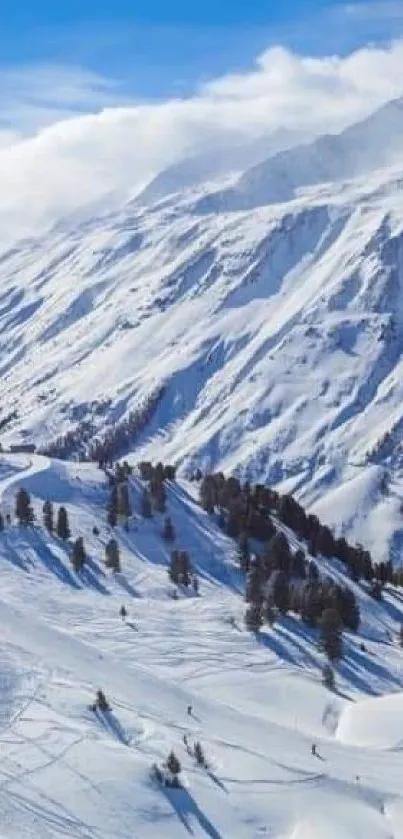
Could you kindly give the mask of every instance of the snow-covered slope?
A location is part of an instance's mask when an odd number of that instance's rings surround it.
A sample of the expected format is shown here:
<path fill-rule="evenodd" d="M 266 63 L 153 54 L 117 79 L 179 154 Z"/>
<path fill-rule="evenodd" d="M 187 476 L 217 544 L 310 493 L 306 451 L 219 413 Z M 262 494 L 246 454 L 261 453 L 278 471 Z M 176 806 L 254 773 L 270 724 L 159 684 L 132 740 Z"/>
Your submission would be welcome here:
<path fill-rule="evenodd" d="M 194 837 L 198 839 L 313 839 L 356 839 L 364 832 L 368 839 L 402 838 L 401 758 L 399 733 L 402 699 L 402 653 L 394 639 L 403 614 L 401 597 L 392 591 L 377 605 L 356 585 L 363 622 L 360 636 L 345 635 L 345 656 L 337 672 L 337 693 L 328 692 L 321 684 L 322 657 L 311 631 L 290 615 L 262 632 L 260 641 L 243 629 L 241 586 L 232 543 L 199 508 L 186 484 L 171 484 L 167 505 L 177 532 L 178 545 L 189 551 L 200 578 L 200 594 L 172 600 L 166 571 L 169 551 L 161 539 L 161 516 L 149 522 L 136 515 L 128 533 L 118 527 L 123 572 L 112 578 L 103 569 L 104 547 L 109 535 L 105 520 L 106 482 L 103 473 L 91 464 L 74 464 L 21 456 L 2 459 L 0 488 L 2 511 L 11 510 L 16 489 L 22 484 L 31 492 L 38 515 L 46 496 L 67 507 L 74 536 L 83 535 L 90 560 L 80 577 L 72 571 L 66 546 L 39 527 L 24 529 L 14 523 L 0 534 L 0 617 L 2 629 L 0 651 L 0 794 L 1 834 L 4 839 L 55 839 L 67 835 L 73 839 L 144 839 Z M 150 765 L 164 758 L 173 747 L 183 764 L 184 790 L 163 790 L 150 780 Z M 197 766 L 182 742 L 186 733 L 190 743 L 200 739 L 211 767 L 207 771 Z M 99 686 L 105 691 L 113 709 L 102 721 L 88 709 Z M 134 510 L 139 510 L 140 485 L 136 476 L 130 481 Z M 118 612 L 123 601 L 129 611 L 127 622 L 120 621 Z M 311 754 L 312 740 L 317 744 L 318 757 Z"/>
<path fill-rule="evenodd" d="M 403 397 L 402 340 L 403 308 L 403 168 L 396 166 L 353 181 L 315 186 L 289 202 L 236 212 L 206 211 L 211 187 L 198 186 L 145 207 L 135 202 L 82 223 L 70 218 L 42 239 L 24 241 L 0 256 L 1 437 L 4 444 L 21 440 L 47 445 L 64 432 L 84 430 L 93 437 L 117 426 L 150 397 L 154 408 L 141 435 L 126 442 L 134 461 L 146 456 L 179 463 L 184 475 L 197 466 L 235 471 L 279 485 L 295 494 L 331 524 L 367 544 L 379 560 L 386 553 L 400 559 L 402 533 L 401 517 Z M 361 143 L 385 118 L 385 110 L 351 132 Z M 391 123 L 401 118 L 401 103 L 393 103 L 386 112 Z"/>

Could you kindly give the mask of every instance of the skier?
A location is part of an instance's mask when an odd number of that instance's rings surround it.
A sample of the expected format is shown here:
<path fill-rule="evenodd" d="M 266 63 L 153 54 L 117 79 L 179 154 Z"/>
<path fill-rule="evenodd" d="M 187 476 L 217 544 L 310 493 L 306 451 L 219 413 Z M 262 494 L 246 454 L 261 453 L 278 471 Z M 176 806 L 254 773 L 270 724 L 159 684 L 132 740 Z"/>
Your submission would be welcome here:
<path fill-rule="evenodd" d="M 317 756 L 316 745 L 317 744 L 312 744 L 311 751 L 313 756 Z"/>
<path fill-rule="evenodd" d="M 192 714 L 192 707 L 193 706 L 189 705 L 187 707 L 187 713 L 190 717 Z"/>
<path fill-rule="evenodd" d="M 124 605 L 122 605 L 119 612 L 120 616 L 124 621 L 127 616 L 127 611 Z"/>

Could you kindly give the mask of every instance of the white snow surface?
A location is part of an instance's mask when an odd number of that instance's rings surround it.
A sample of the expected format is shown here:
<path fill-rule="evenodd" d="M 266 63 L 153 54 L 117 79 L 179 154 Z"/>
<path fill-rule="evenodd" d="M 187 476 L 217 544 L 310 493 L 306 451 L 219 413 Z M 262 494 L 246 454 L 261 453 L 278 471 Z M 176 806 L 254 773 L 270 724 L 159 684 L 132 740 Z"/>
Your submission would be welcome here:
<path fill-rule="evenodd" d="M 200 577 L 200 596 L 181 594 L 178 602 L 170 599 L 167 572 L 169 549 L 161 539 L 162 515 L 147 521 L 138 516 L 141 485 L 136 475 L 130 480 L 134 514 L 129 533 L 118 527 L 116 533 L 121 548 L 122 573 L 113 577 L 103 569 L 104 546 L 111 533 L 105 523 L 106 479 L 96 465 L 66 463 L 21 455 L 2 457 L 0 476 L 1 507 L 11 510 L 17 486 L 25 486 L 32 495 L 38 521 L 34 528 L 21 528 L 14 522 L 0 534 L 0 806 L 1 839 L 145 839 L 194 837 L 198 839 L 365 839 L 401 839 L 403 833 L 401 726 L 403 686 L 402 653 L 395 636 L 403 616 L 403 603 L 398 591 L 388 590 L 383 603 L 372 602 L 360 585 L 354 585 L 363 619 L 359 635 L 344 634 L 345 657 L 336 670 L 337 692 L 331 693 L 321 685 L 322 658 L 315 635 L 290 614 L 256 639 L 243 628 L 242 584 L 235 559 L 235 545 L 196 504 L 194 485 L 182 481 L 168 485 L 168 509 L 176 529 L 178 546 L 189 550 Z M 40 527 L 40 510 L 46 496 L 67 507 L 74 536 L 82 535 L 90 558 L 81 577 L 72 572 L 68 547 Z M 151 763 L 162 760 L 173 747 L 181 760 L 184 789 L 163 791 L 150 778 Z M 210 768 L 200 769 L 185 751 L 182 735 L 201 740 Z M 103 724 L 88 708 L 98 687 L 104 689 L 113 709 Z M 125 624 L 117 614 L 123 601 L 130 613 Z M 324 571 L 340 577 L 337 567 L 326 562 Z M 318 758 L 311 754 L 311 742 L 317 743 Z"/>
<path fill-rule="evenodd" d="M 402 539 L 403 317 L 403 165 L 373 170 L 392 154 L 395 159 L 403 108 L 400 100 L 342 135 L 288 150 L 239 176 L 224 176 L 224 190 L 241 190 L 247 209 L 216 200 L 220 183 L 197 184 L 175 193 L 175 171 L 163 176 L 144 204 L 134 201 L 116 210 L 86 219 L 71 217 L 42 238 L 22 241 L 0 256 L 1 442 L 6 445 L 26 440 L 41 445 L 87 421 L 101 434 L 138 406 L 147 395 L 164 385 L 164 396 L 145 432 L 133 442 L 132 462 L 144 458 L 177 462 L 184 477 L 196 467 L 232 472 L 288 490 L 337 530 L 369 547 L 376 559 L 401 560 Z M 293 188 L 283 190 L 284 166 Z"/>

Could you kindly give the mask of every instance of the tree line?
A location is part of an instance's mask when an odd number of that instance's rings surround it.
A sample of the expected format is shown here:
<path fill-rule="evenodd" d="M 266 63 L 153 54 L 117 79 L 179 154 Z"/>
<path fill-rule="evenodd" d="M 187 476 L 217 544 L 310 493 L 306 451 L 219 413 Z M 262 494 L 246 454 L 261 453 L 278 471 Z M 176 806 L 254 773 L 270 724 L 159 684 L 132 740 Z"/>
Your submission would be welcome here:
<path fill-rule="evenodd" d="M 311 556 L 337 559 L 342 562 L 352 580 L 357 582 L 362 579 L 370 583 L 379 582 L 381 586 L 388 582 L 398 586 L 403 585 L 403 570 L 394 570 L 391 561 L 375 563 L 372 558 L 370 552 L 361 545 L 351 545 L 343 536 L 336 538 L 329 527 L 321 522 L 316 515 L 307 513 L 299 502 L 290 494 L 282 495 L 273 489 L 260 484 L 252 485 L 248 482 L 242 483 L 235 477 L 231 476 L 227 478 L 220 472 L 200 478 L 200 503 L 205 510 L 210 513 L 218 512 L 219 523 L 229 536 L 242 540 L 249 537 L 264 542 L 270 541 L 276 530 L 273 520 L 274 516 L 295 533 L 299 541 L 305 542 L 308 552 Z M 374 594 L 380 591 L 375 585 Z"/>
<path fill-rule="evenodd" d="M 127 417 L 117 422 L 102 434 L 98 433 L 92 421 L 83 420 L 73 429 L 60 436 L 40 449 L 40 453 L 50 457 L 66 460 L 76 456 L 82 461 L 93 461 L 98 462 L 101 468 L 110 465 L 128 449 L 132 446 L 139 434 L 146 428 L 157 408 L 164 394 L 165 390 L 163 385 L 151 393 L 139 407 L 129 413 Z"/>

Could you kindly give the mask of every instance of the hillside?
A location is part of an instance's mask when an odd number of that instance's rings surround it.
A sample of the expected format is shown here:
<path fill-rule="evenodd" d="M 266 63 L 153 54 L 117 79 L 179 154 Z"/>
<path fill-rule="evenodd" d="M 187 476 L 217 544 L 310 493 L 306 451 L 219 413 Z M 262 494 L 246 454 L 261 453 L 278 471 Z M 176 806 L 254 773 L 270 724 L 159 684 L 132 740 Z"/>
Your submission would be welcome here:
<path fill-rule="evenodd" d="M 20 440 L 47 446 L 65 432 L 87 430 L 87 439 L 102 435 L 150 400 L 154 407 L 148 413 L 141 435 L 128 435 L 121 455 L 136 447 L 136 455 L 178 462 L 185 476 L 198 464 L 203 470 L 217 467 L 286 487 L 336 525 L 372 547 L 379 560 L 388 551 L 398 560 L 401 542 L 401 470 L 402 382 L 401 367 L 402 301 L 401 260 L 402 223 L 401 172 L 395 169 L 340 186 L 323 187 L 286 205 L 271 206 L 240 213 L 198 215 L 196 194 L 189 192 L 146 209 L 130 204 L 119 212 L 83 223 L 67 222 L 42 240 L 26 241 L 1 256 L 1 433 L 3 445 Z"/>
<path fill-rule="evenodd" d="M 364 830 L 369 839 L 398 839 L 402 836 L 401 755 L 402 655 L 396 637 L 403 615 L 401 592 L 388 587 L 380 604 L 368 597 L 362 584 L 353 584 L 362 615 L 358 634 L 344 633 L 345 656 L 336 668 L 337 690 L 332 693 L 322 685 L 323 654 L 317 648 L 317 635 L 291 613 L 255 636 L 244 629 L 243 585 L 234 544 L 198 506 L 195 485 L 180 481 L 167 484 L 167 504 L 177 535 L 176 545 L 189 551 L 201 584 L 198 595 L 180 589 L 179 600 L 172 600 L 167 572 L 170 549 L 161 539 L 163 516 L 156 514 L 149 520 L 139 515 L 143 487 L 136 472 L 129 480 L 134 515 L 127 532 L 119 524 L 115 533 L 121 548 L 121 574 L 106 572 L 102 560 L 110 531 L 104 520 L 109 488 L 104 473 L 91 464 L 76 464 L 20 455 L 2 458 L 0 491 L 2 514 L 13 510 L 16 490 L 23 485 L 31 494 L 37 518 L 35 527 L 22 527 L 14 520 L 0 535 L 0 616 L 2 625 L 0 705 L 0 791 L 1 827 L 3 839 L 72 837 L 98 839 L 193 836 L 197 839 L 284 839 L 340 839 L 355 839 Z M 71 566 L 69 546 L 40 527 L 42 502 L 48 498 L 67 507 L 73 536 L 83 535 L 88 556 L 84 571 L 76 575 Z M 183 764 L 183 790 L 165 790 L 150 780 L 151 763 L 163 760 L 173 747 Z M 182 737 L 201 740 L 210 769 L 202 769 L 187 752 Z M 101 719 L 87 708 L 101 686 L 111 704 L 112 712 Z M 342 578 L 337 564 L 318 559 L 321 572 Z M 129 614 L 125 622 L 118 615 L 123 602 Z M 300 543 L 288 533 L 293 551 Z M 314 741 L 318 756 L 310 752 Z"/>

